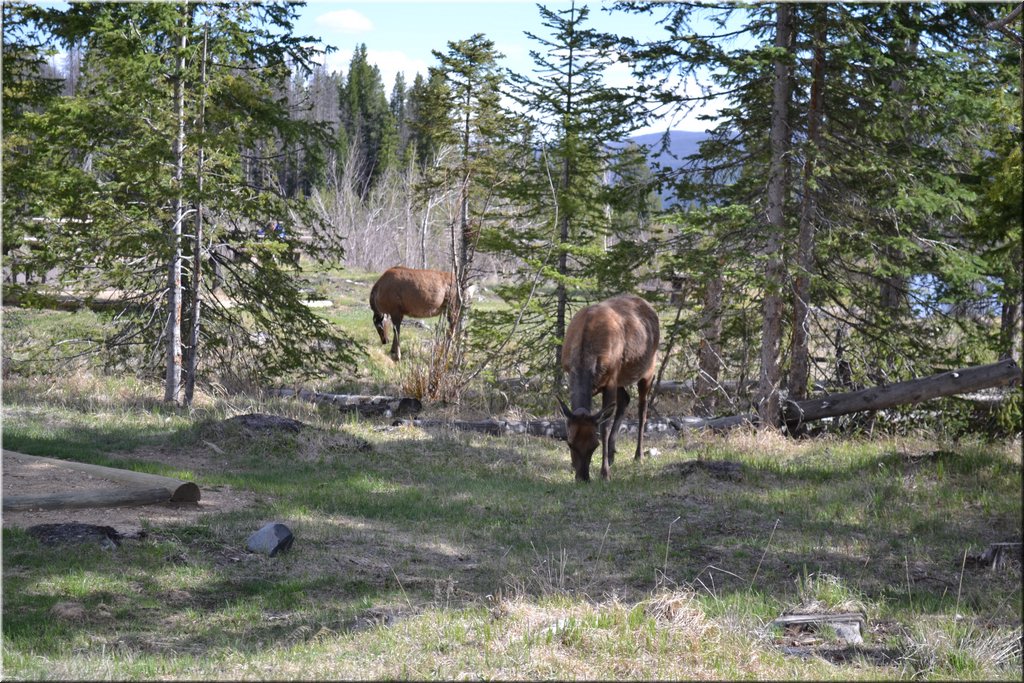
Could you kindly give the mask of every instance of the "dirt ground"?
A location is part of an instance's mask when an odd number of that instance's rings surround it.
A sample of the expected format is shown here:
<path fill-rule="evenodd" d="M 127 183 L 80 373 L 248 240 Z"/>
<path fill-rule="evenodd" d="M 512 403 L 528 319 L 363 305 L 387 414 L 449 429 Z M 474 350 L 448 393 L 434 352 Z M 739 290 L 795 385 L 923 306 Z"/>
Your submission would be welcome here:
<path fill-rule="evenodd" d="M 242 509 L 252 504 L 255 496 L 250 492 L 234 490 L 229 487 L 204 487 L 201 480 L 201 472 L 216 465 L 214 458 L 192 453 L 175 454 L 162 452 L 158 453 L 133 453 L 131 457 L 155 460 L 197 473 L 198 481 L 194 482 L 200 486 L 200 499 L 198 503 L 170 503 L 123 507 L 92 508 L 61 510 L 2 511 L 2 523 L 4 527 L 27 528 L 37 524 L 74 522 L 110 526 L 126 536 L 141 531 L 144 522 L 158 524 L 192 522 L 205 515 Z M 101 478 L 79 471 L 43 462 L 31 462 L 12 457 L 3 457 L 2 496 L 48 494 L 95 489 L 114 489 L 125 488 L 125 483 Z"/>

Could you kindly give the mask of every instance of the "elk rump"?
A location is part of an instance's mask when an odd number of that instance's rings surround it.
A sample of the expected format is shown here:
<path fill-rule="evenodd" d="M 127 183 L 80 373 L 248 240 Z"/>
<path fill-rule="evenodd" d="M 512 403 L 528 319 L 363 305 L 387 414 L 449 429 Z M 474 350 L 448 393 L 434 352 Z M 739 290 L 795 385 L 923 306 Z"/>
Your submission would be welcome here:
<path fill-rule="evenodd" d="M 383 345 L 388 343 L 388 326 L 385 316 L 389 317 L 394 330 L 390 355 L 396 361 L 401 360 L 400 343 L 400 329 L 404 317 L 423 318 L 435 317 L 445 312 L 451 325 L 454 321 L 455 315 L 453 277 L 450 272 L 443 271 L 414 269 L 398 266 L 385 271 L 374 284 L 370 293 L 369 302 L 373 315 L 373 323 Z"/>

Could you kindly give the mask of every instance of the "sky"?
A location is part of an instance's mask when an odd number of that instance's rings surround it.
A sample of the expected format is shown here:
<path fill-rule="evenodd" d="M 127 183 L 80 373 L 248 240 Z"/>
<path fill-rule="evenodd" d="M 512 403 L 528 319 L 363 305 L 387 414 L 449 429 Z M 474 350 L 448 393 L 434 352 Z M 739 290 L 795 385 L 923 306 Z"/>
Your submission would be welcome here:
<path fill-rule="evenodd" d="M 365 42 L 369 61 L 379 68 L 386 91 L 390 93 L 396 73 L 402 72 L 409 85 L 417 72 L 426 76 L 428 67 L 438 65 L 432 50 L 446 52 L 448 41 L 464 40 L 479 32 L 494 41 L 496 49 L 506 56 L 499 63 L 517 73 L 529 74 L 534 65 L 528 51 L 541 46 L 524 35 L 524 30 L 547 39 L 550 30 L 542 25 L 536 2 L 529 0 L 369 0 L 349 2 L 311 0 L 300 11 L 300 20 L 296 22 L 295 33 L 320 38 L 322 44 L 338 48 L 325 58 L 328 69 L 345 73 L 355 47 Z M 587 27 L 641 38 L 655 38 L 664 32 L 653 16 L 606 12 L 604 8 L 610 3 L 591 2 Z M 696 112 L 687 120 L 661 123 L 636 133 L 662 132 L 668 127 L 681 130 L 704 130 L 706 123 L 695 120 Z M 624 85 L 630 76 L 625 66 L 617 66 L 608 75 L 608 85 Z M 569 1 L 547 0 L 543 5 L 552 11 L 570 7 Z"/>

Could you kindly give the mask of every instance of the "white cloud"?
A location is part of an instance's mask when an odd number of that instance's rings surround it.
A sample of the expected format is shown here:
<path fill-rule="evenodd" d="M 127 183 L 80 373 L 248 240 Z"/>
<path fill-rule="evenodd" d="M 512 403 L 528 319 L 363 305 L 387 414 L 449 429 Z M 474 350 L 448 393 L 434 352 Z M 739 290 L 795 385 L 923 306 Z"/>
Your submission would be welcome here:
<path fill-rule="evenodd" d="M 318 28 L 325 32 L 335 32 L 349 34 L 370 32 L 374 28 L 373 23 L 364 15 L 356 10 L 346 9 L 326 13 L 318 16 L 315 21 Z"/>
<path fill-rule="evenodd" d="M 379 51 L 368 48 L 367 53 L 368 61 L 379 68 L 386 92 L 390 95 L 397 73 L 402 72 L 404 76 L 407 89 L 411 86 L 416 73 L 422 74 L 426 79 L 429 65 L 421 59 L 412 58 L 400 51 Z"/>

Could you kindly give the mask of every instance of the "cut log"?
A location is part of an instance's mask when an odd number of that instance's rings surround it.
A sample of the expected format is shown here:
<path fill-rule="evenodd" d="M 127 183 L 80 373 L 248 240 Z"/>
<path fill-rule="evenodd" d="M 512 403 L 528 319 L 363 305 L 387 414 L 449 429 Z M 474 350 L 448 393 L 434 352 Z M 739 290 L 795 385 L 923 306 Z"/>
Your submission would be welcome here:
<path fill-rule="evenodd" d="M 198 486 L 194 483 L 158 475 L 65 460 L 24 454 L 3 449 L 3 458 L 19 459 L 25 462 L 38 462 L 80 471 L 97 477 L 131 484 L 140 489 L 162 488 L 165 492 L 164 501 L 175 502 L 199 502 L 201 493 Z M 8 509 L 8 501 L 13 498 L 4 496 L 3 509 Z M 119 503 L 125 505 L 130 503 Z"/>
<path fill-rule="evenodd" d="M 1021 370 L 1011 358 L 997 363 L 941 373 L 928 377 L 848 393 L 836 394 L 798 402 L 788 401 L 783 405 L 783 417 L 788 429 L 793 432 L 804 422 L 869 410 L 879 410 L 905 404 L 914 404 L 935 398 L 971 392 L 986 388 L 1012 385 L 1021 382 Z"/>
<path fill-rule="evenodd" d="M 3 510 L 7 512 L 36 510 L 40 509 L 45 510 L 76 509 L 104 507 L 122 507 L 163 503 L 169 501 L 168 489 L 160 486 L 142 489 L 100 489 L 62 493 L 18 496 L 3 496 Z"/>

